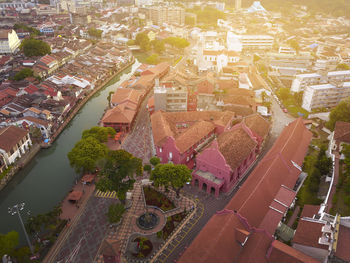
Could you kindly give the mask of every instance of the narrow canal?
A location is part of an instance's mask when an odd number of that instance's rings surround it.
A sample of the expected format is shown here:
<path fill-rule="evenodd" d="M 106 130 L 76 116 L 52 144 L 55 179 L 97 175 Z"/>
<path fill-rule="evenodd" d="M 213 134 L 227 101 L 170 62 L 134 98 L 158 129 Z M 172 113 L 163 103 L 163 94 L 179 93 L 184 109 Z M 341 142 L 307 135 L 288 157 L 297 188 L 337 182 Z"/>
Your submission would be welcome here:
<path fill-rule="evenodd" d="M 17 215 L 13 216 L 8 214 L 8 207 L 18 203 L 25 202 L 25 207 L 22 213 L 24 219 L 28 219 L 27 210 L 33 215 L 47 212 L 60 202 L 72 187 L 75 181 L 76 175 L 74 171 L 70 166 L 68 161 L 67 154 L 78 140 L 80 139 L 82 131 L 96 125 L 100 119 L 108 103 L 107 98 L 109 92 L 114 91 L 121 82 L 129 78 L 140 64 L 137 60 L 134 64 L 116 76 L 102 89 L 93 96 L 81 109 L 49 149 L 41 150 L 37 156 L 23 169 L 20 171 L 0 193 L 0 233 L 4 234 L 12 230 L 18 231 L 20 234 L 21 244 L 25 244 L 24 234 L 21 228 L 19 220 Z"/>

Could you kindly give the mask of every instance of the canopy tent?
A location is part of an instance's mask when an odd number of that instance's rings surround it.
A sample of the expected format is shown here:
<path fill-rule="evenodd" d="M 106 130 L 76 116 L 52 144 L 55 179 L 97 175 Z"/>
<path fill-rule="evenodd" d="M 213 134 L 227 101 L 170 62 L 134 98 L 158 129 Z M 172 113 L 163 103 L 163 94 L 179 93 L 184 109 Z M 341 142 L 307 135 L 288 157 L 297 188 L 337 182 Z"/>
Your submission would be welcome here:
<path fill-rule="evenodd" d="M 87 174 L 83 176 L 81 180 L 83 183 L 90 183 L 95 179 L 95 175 L 93 174 Z"/>
<path fill-rule="evenodd" d="M 83 192 L 81 191 L 73 191 L 69 194 L 68 199 L 70 201 L 71 201 L 75 202 L 80 200 L 83 194 Z"/>

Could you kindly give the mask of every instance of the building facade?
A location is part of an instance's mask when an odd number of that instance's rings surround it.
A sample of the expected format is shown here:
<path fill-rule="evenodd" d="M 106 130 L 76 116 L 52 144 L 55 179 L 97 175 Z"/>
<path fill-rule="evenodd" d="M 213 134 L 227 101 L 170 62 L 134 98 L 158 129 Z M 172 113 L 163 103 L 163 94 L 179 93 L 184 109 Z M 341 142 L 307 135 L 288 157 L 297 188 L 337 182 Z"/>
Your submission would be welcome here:
<path fill-rule="evenodd" d="M 161 110 L 169 112 L 182 111 L 187 111 L 188 97 L 188 91 L 186 87 L 179 86 L 172 82 L 166 82 L 159 85 L 156 84 L 154 88 L 154 103 L 155 111 Z"/>
<path fill-rule="evenodd" d="M 3 158 L 7 165 L 9 165 L 13 163 L 24 154 L 27 152 L 32 144 L 32 142 L 28 131 L 12 125 L 4 128 L 0 129 L 0 153 L 3 157 Z"/>
<path fill-rule="evenodd" d="M 310 112 L 314 109 L 321 108 L 331 108 L 337 106 L 340 101 L 345 98 L 350 96 L 350 82 L 344 82 L 337 84 L 323 84 L 319 85 L 307 86 L 304 91 L 303 98 L 302 107 L 306 110 Z"/>
<path fill-rule="evenodd" d="M 0 33 L 0 54 L 10 54 L 16 52 L 16 51 L 20 45 L 20 41 L 15 31 L 13 30 L 1 30 Z"/>
<path fill-rule="evenodd" d="M 169 24 L 176 24 L 183 25 L 185 21 L 185 12 L 184 8 L 172 6 L 174 7 L 164 6 L 152 6 L 147 9 L 149 17 L 153 24 L 159 25 L 163 25 L 164 23 Z"/>

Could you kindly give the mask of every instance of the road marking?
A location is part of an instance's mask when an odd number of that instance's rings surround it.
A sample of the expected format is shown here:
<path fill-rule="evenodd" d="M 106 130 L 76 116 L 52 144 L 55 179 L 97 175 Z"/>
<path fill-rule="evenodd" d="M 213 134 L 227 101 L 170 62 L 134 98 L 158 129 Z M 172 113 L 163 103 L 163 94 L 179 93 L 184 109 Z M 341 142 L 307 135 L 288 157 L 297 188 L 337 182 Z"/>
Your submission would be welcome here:
<path fill-rule="evenodd" d="M 95 193 L 95 197 L 106 198 L 118 199 L 117 198 L 117 196 L 115 191 L 109 191 L 103 192 L 99 190 L 98 189 Z"/>

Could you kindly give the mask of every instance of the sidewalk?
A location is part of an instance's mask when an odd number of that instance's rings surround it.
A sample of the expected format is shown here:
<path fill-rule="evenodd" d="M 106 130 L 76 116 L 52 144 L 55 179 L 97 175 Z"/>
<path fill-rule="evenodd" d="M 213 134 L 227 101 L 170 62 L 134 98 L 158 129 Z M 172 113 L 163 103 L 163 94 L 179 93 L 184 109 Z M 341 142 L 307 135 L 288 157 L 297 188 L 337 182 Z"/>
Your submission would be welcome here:
<path fill-rule="evenodd" d="M 84 186 L 84 193 L 82 197 L 79 201 L 77 206 L 73 204 L 68 201 L 69 192 L 63 201 L 61 205 L 62 210 L 62 214 L 60 216 L 61 219 L 65 219 L 69 220 L 69 222 L 60 234 L 56 241 L 50 249 L 48 253 L 45 257 L 42 262 L 45 263 L 53 262 L 57 254 L 60 250 L 69 235 L 78 221 L 80 217 L 83 212 L 88 200 L 94 192 L 96 186 L 93 184 L 89 186 L 85 185 L 85 186 L 80 182 L 74 186 L 72 190 L 82 191 Z"/>

